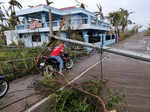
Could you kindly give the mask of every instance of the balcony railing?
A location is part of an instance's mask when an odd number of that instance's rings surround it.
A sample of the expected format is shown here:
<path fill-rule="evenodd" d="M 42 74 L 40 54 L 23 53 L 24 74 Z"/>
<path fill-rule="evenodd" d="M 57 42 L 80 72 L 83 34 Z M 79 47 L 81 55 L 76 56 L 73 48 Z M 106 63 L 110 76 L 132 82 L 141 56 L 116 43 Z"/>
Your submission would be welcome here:
<path fill-rule="evenodd" d="M 109 29 L 110 27 L 111 26 L 107 23 L 103 23 L 105 22 L 98 20 L 94 20 L 88 21 L 88 19 L 87 18 L 83 18 L 81 19 L 72 19 L 70 23 L 72 25 L 72 26 L 77 25 L 81 25 L 86 24 L 94 26 L 105 29 Z M 30 25 L 17 25 L 16 28 L 16 30 L 21 30 L 30 29 L 30 26 L 29 28 Z M 52 21 L 53 27 L 60 27 L 60 26 L 62 22 L 62 20 L 57 20 L 59 21 L 53 21 L 53 23 Z M 50 27 L 49 26 L 49 22 L 44 23 L 42 24 L 42 28 Z M 69 24 L 69 22 L 66 21 L 66 24 Z"/>

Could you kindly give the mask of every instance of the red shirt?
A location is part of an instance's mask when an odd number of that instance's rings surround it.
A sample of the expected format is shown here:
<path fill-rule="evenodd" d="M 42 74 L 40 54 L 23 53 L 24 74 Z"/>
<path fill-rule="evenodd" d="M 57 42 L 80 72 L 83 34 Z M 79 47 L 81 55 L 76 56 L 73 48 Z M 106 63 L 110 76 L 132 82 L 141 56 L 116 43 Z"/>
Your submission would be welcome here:
<path fill-rule="evenodd" d="M 62 47 L 58 47 L 60 46 L 57 47 L 56 46 L 50 54 L 52 56 L 59 56 L 62 50 Z"/>

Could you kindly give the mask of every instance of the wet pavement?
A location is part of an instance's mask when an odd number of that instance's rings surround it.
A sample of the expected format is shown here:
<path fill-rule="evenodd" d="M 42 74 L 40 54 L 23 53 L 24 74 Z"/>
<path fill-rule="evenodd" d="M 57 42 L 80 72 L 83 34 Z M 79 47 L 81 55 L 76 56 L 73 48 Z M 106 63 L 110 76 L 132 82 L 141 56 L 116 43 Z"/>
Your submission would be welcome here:
<path fill-rule="evenodd" d="M 150 63 L 133 59 L 125 57 L 107 53 L 103 54 L 108 57 L 105 61 L 104 59 L 103 65 L 104 79 L 110 80 L 108 82 L 108 86 L 113 88 L 117 88 L 121 91 L 126 91 L 127 95 L 126 97 L 128 105 L 129 112 L 149 112 L 150 110 L 150 88 L 149 84 L 150 78 Z M 138 33 L 138 34 L 132 37 L 120 42 L 117 44 L 113 46 L 122 49 L 126 49 L 144 53 L 149 54 L 150 54 L 150 37 L 145 37 L 144 38 L 143 33 Z M 1 105 L 0 103 L 0 107 L 5 104 L 9 103 L 9 102 L 17 99 L 18 98 L 34 93 L 34 90 L 32 89 L 27 90 L 25 93 L 20 91 L 20 93 L 17 93 L 11 94 L 11 92 L 13 93 L 13 91 L 23 89 L 27 89 L 33 79 L 37 78 L 39 76 L 31 76 L 24 79 L 20 79 L 16 81 L 15 81 L 11 84 L 11 88 L 9 91 L 8 95 L 1 100 L 3 100 L 3 104 Z M 70 80 L 72 79 L 82 72 L 91 65 L 95 64 L 99 60 L 99 56 L 100 55 L 96 54 L 89 57 L 86 57 L 81 60 L 75 65 L 73 69 L 67 76 Z M 92 69 L 87 73 L 79 80 L 78 79 L 79 82 L 88 80 L 92 77 L 98 77 L 100 74 L 100 65 L 98 65 Z M 1 112 L 21 112 L 16 109 L 13 109 L 16 111 L 12 111 L 13 107 L 9 107 L 9 109 L 7 110 L 0 111 Z M 38 96 L 34 96 L 33 100 L 28 100 L 28 102 L 38 102 L 35 100 L 39 100 L 41 98 Z M 44 110 L 43 111 L 44 105 L 42 105 L 43 108 L 39 108 L 34 112 L 48 112 L 50 111 Z M 25 106 L 23 102 L 17 105 L 21 105 L 21 108 Z M 14 94 L 16 94 L 15 96 L 14 98 Z"/>
<path fill-rule="evenodd" d="M 41 76 L 39 75 L 29 75 L 31 76 L 26 76 L 22 78 L 16 80 L 10 83 L 10 87 L 8 92 L 6 96 L 1 99 L 0 100 L 1 104 L 0 105 L 0 112 L 20 112 L 24 110 L 26 110 L 24 109 L 28 107 L 26 106 L 30 106 L 34 104 L 38 101 L 42 99 L 41 98 L 40 95 L 34 93 L 36 92 L 34 91 L 33 87 L 31 87 L 33 81 L 36 79 L 38 80 Z"/>
<path fill-rule="evenodd" d="M 134 59 L 117 55 L 108 53 L 104 53 L 104 55 L 108 57 L 103 63 L 103 71 L 104 79 L 108 80 L 107 86 L 112 88 L 116 88 L 120 90 L 120 92 L 125 92 L 126 94 L 126 99 L 127 103 L 126 107 L 128 108 L 128 112 L 149 112 L 150 110 L 150 85 L 149 87 L 150 81 L 150 63 L 148 62 L 141 61 Z M 150 37 L 146 37 L 142 36 L 145 34 L 141 33 L 136 34 L 132 37 L 120 42 L 112 47 L 115 47 L 121 49 L 125 49 L 134 51 L 147 54 L 150 54 L 149 48 L 150 46 Z M 89 80 L 94 77 L 98 77 L 97 78 L 101 75 L 100 70 L 100 65 L 98 65 L 92 69 L 87 73 L 80 79 L 76 82 L 81 82 Z M 97 54 L 83 61 L 82 63 L 85 63 L 81 66 L 87 66 L 87 65 L 99 60 L 99 55 Z M 36 109 L 34 112 L 51 112 L 47 110 L 43 108 L 45 108 L 47 104 L 45 103 Z M 74 70 L 73 74 L 77 73 L 79 72 Z M 81 68 L 78 65 L 76 68 L 78 67 L 78 70 Z"/>
<path fill-rule="evenodd" d="M 126 57 L 120 56 L 114 54 L 104 53 L 110 58 L 103 62 L 103 71 L 104 79 L 108 80 L 108 84 L 107 85 L 108 87 L 117 88 L 122 92 L 125 91 L 126 93 L 126 98 L 129 112 L 150 112 L 150 67 L 150 63 L 148 62 L 141 61 Z M 114 46 L 115 47 L 117 48 L 130 50 L 147 54 L 150 54 L 150 49 L 149 51 L 150 43 L 150 37 L 145 37 L 144 38 L 143 33 L 138 33 L 138 34 L 119 43 Z M 83 78 L 79 81 L 83 81 L 87 79 L 90 79 L 90 77 L 97 76 L 100 74 L 100 65 L 99 65 L 92 69 L 88 72 L 86 77 Z"/>

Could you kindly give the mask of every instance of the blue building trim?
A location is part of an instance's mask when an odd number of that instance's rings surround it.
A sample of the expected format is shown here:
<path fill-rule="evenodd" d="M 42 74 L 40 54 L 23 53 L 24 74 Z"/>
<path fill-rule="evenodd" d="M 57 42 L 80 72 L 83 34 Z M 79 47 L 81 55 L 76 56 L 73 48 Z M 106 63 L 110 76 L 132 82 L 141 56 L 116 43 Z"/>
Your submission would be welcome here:
<path fill-rule="evenodd" d="M 71 24 L 72 30 L 76 31 L 80 31 L 82 34 L 85 42 L 90 42 L 90 39 L 93 38 L 98 38 L 96 39 L 99 40 L 92 44 L 107 45 L 109 45 L 115 43 L 115 40 L 116 42 L 118 37 L 119 36 L 115 35 L 115 39 L 112 38 L 112 35 L 110 35 L 110 40 L 106 40 L 106 36 L 105 32 L 109 32 L 110 30 L 110 23 L 109 21 L 107 22 L 103 20 L 96 19 L 96 18 L 95 14 L 87 10 L 80 8 L 75 8 L 64 10 L 57 9 L 52 7 L 44 6 L 38 6 L 40 7 L 36 7 L 22 10 L 18 12 L 17 11 L 17 16 L 20 17 L 24 17 L 25 24 L 21 24 L 16 26 L 16 32 L 17 30 L 18 34 L 25 35 L 25 43 L 26 41 L 25 45 L 28 47 L 33 47 L 38 45 L 42 45 L 44 43 L 50 41 L 48 40 L 49 32 L 49 19 L 48 10 L 50 7 L 52 14 L 53 18 L 52 16 L 53 31 L 56 33 L 58 32 L 62 21 L 63 16 L 70 16 L 71 14 Z M 37 19 L 41 21 L 42 25 L 42 27 L 33 29 L 30 29 L 29 25 L 31 24 L 30 22 L 30 18 Z M 40 35 L 41 41 L 36 43 L 32 41 L 32 35 L 35 33 L 39 33 Z M 63 28 L 61 34 L 60 32 L 60 37 L 64 37 L 67 38 L 67 33 L 65 29 L 66 28 Z M 67 19 L 65 22 L 68 23 Z M 91 32 L 91 33 L 89 36 L 89 32 Z M 89 47 L 88 50 L 90 50 Z"/>

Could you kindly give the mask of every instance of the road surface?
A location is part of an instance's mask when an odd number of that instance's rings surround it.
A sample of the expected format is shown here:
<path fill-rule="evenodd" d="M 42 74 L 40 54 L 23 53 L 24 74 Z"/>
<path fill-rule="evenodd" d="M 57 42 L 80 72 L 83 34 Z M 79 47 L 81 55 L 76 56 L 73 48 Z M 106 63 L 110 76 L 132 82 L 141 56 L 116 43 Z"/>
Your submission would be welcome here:
<path fill-rule="evenodd" d="M 107 53 L 103 54 L 108 57 L 105 61 L 104 59 L 103 65 L 104 79 L 105 79 L 109 80 L 107 84 L 108 87 L 117 88 L 121 91 L 125 90 L 127 94 L 126 98 L 127 100 L 129 112 L 149 112 L 150 110 L 150 88 L 149 84 L 150 78 L 150 63 L 137 60 L 125 57 Z M 139 33 L 121 42 L 120 43 L 113 46 L 114 47 L 122 49 L 126 49 L 144 53 L 149 54 L 150 54 L 150 37 L 144 37 L 143 33 Z M 16 81 L 11 84 L 10 94 L 7 95 L 3 100 L 2 106 L 6 105 L 9 101 L 10 97 L 13 99 L 15 99 L 20 96 L 20 97 L 24 97 L 24 93 L 16 93 L 16 95 L 12 96 L 11 95 L 11 91 L 22 89 L 27 89 L 30 84 L 34 78 L 38 76 L 30 76 L 25 79 L 21 79 Z M 87 57 L 81 60 L 75 65 L 73 69 L 67 76 L 70 79 L 72 79 L 82 72 L 88 67 L 91 65 L 95 64 L 99 60 L 99 56 L 100 55 L 96 54 L 89 57 Z M 84 76 L 80 79 L 79 78 L 78 82 L 90 80 L 89 79 L 94 76 L 98 77 L 100 74 L 100 65 L 98 65 L 92 69 Z M 3 110 L 1 111 L 4 112 L 14 112 L 12 109 L 17 106 L 16 104 L 13 108 L 13 104 L 12 106 Z M 44 106 L 39 107 L 35 112 L 47 112 L 49 111 L 43 110 L 42 110 Z M 31 98 L 34 103 L 41 99 L 40 98 L 39 96 L 34 96 L 33 99 Z M 25 94 L 30 94 L 35 93 L 33 89 L 25 91 L 24 90 Z M 24 105 L 23 106 L 26 104 L 20 103 L 18 105 Z M 16 108 L 15 112 L 19 112 Z M 27 101 L 30 102 L 32 101 Z"/>

